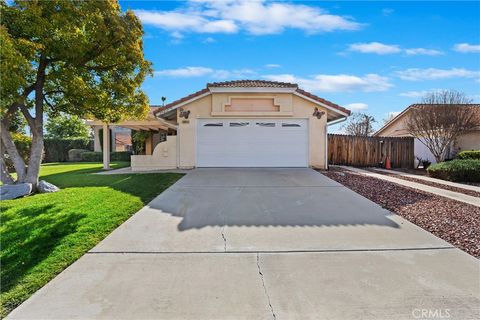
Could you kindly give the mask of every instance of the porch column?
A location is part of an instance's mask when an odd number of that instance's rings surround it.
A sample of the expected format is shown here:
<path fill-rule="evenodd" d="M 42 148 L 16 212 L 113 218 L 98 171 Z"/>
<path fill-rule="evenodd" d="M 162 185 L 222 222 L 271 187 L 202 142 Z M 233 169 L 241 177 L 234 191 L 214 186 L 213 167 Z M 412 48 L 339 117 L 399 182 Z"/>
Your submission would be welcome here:
<path fill-rule="evenodd" d="M 93 127 L 94 133 L 94 151 L 96 152 L 100 152 L 102 151 L 101 147 L 100 126 L 95 126 Z"/>
<path fill-rule="evenodd" d="M 109 170 L 110 168 L 110 142 L 109 140 L 110 132 L 108 124 L 104 124 L 103 127 L 103 169 L 105 170 Z"/>
<path fill-rule="evenodd" d="M 148 155 L 152 155 L 153 150 L 152 145 L 152 134 L 151 134 L 146 138 L 145 145 L 145 154 Z"/>
<path fill-rule="evenodd" d="M 111 152 L 115 152 L 116 150 L 116 137 L 115 128 L 114 126 L 110 126 L 111 142 Z"/>

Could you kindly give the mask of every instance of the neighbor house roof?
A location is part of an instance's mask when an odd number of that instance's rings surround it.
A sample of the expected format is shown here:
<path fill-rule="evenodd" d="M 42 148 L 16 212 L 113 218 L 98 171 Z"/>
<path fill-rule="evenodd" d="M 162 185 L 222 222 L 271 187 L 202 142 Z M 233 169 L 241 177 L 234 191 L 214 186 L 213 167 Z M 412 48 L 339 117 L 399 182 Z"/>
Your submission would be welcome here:
<path fill-rule="evenodd" d="M 439 105 L 443 105 L 441 104 L 412 104 L 389 121 L 382 127 L 373 134 L 373 136 L 381 136 L 382 132 L 396 122 L 401 118 L 410 110 L 414 108 L 423 108 L 435 106 Z M 480 123 L 480 104 L 456 104 L 453 106 L 466 107 L 470 107 L 472 108 L 472 112 L 474 112 L 476 117 Z"/>
<path fill-rule="evenodd" d="M 236 80 L 234 81 L 216 82 L 207 84 L 206 88 L 174 101 L 153 112 L 155 115 L 162 114 L 175 109 L 187 103 L 208 95 L 212 93 L 212 89 L 219 88 L 261 88 L 284 89 L 291 89 L 292 93 L 322 105 L 335 111 L 345 116 L 350 115 L 351 111 L 327 100 L 317 96 L 298 87 L 298 84 L 283 82 L 260 80 Z"/>

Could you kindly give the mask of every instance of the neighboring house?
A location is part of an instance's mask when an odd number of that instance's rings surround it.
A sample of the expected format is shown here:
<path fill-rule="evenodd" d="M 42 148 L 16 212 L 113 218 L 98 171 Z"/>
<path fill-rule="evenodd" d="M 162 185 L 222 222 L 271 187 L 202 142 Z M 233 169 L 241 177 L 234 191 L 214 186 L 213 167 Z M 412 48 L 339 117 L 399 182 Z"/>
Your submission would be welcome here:
<path fill-rule="evenodd" d="M 469 104 L 460 106 L 470 108 L 475 115 L 479 122 L 477 128 L 458 137 L 454 144 L 449 148 L 448 157 L 452 157 L 460 151 L 469 150 L 480 150 L 480 104 Z M 385 124 L 384 126 L 374 133 L 374 136 L 399 137 L 412 136 L 407 132 L 406 121 L 411 113 L 410 110 L 415 107 L 425 106 L 427 104 L 412 104 L 403 111 Z M 414 146 L 414 153 L 416 157 L 436 163 L 435 158 L 428 148 L 418 139 L 415 139 Z"/>
<path fill-rule="evenodd" d="M 115 142 L 115 146 L 114 150 L 112 147 L 112 150 L 117 151 L 132 151 L 133 148 L 132 143 L 132 134 L 131 129 L 119 127 L 115 127 L 111 132 L 112 136 L 112 140 L 113 138 Z"/>
<path fill-rule="evenodd" d="M 327 168 L 327 125 L 345 119 L 351 113 L 347 109 L 300 89 L 297 84 L 258 80 L 241 80 L 226 82 L 210 83 L 203 89 L 152 111 L 155 119 L 151 117 L 143 122 L 125 121 L 116 125 L 136 129 L 145 127 L 155 131 L 167 133 L 166 140 L 157 144 L 151 154 L 132 156 L 132 171 L 180 168 L 209 167 L 304 167 Z M 92 121 L 90 125 L 108 125 Z"/>

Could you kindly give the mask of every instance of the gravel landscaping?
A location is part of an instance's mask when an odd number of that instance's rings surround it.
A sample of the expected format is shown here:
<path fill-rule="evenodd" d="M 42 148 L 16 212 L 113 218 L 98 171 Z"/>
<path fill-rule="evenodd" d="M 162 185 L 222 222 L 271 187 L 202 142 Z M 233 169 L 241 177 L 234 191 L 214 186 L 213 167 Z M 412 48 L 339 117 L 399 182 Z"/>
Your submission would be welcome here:
<path fill-rule="evenodd" d="M 366 169 L 368 170 L 375 173 L 382 174 L 396 178 L 398 178 L 404 180 L 418 183 L 434 187 L 443 189 L 468 195 L 476 197 L 480 197 L 480 192 L 478 192 L 461 188 L 446 185 L 438 183 L 415 178 L 411 177 L 402 176 L 397 174 L 382 172 L 384 171 L 379 171 L 370 169 Z"/>
<path fill-rule="evenodd" d="M 478 258 L 480 257 L 480 208 L 475 206 L 452 200 L 414 189 L 406 187 L 390 182 L 356 173 L 339 168 L 332 167 L 327 171 L 319 171 L 323 174 L 387 209 L 399 215 L 470 254 Z"/>

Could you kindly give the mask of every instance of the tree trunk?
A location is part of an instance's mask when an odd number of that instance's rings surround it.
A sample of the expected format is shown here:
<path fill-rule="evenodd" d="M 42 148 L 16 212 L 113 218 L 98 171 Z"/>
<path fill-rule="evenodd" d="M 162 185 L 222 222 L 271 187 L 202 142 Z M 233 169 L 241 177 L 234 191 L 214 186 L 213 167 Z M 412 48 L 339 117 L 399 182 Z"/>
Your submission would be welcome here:
<path fill-rule="evenodd" d="M 14 184 L 15 181 L 8 171 L 4 158 L 5 150 L 4 146 L 2 141 L 0 139 L 0 155 L 1 153 L 0 162 L 0 181 L 4 184 Z"/>
<path fill-rule="evenodd" d="M 42 159 L 44 145 L 42 120 L 37 118 L 40 123 L 36 122 L 36 127 L 32 128 L 32 141 L 30 153 L 30 159 L 28 165 L 27 174 L 25 180 L 25 182 L 32 184 L 32 190 L 35 191 L 38 184 L 39 172 Z"/>
<path fill-rule="evenodd" d="M 47 61 L 43 52 L 40 57 L 36 80 L 35 91 L 35 117 L 30 126 L 32 135 L 32 141 L 30 153 L 30 160 L 29 160 L 27 173 L 25 181 L 32 184 L 32 191 L 36 191 L 38 183 L 39 174 L 43 151 L 44 140 L 43 139 L 43 123 L 44 101 L 44 96 L 43 89 L 45 81 L 45 72 L 47 64 Z"/>
<path fill-rule="evenodd" d="M 14 167 L 17 174 L 17 182 L 24 182 L 26 177 L 26 166 L 24 161 L 19 153 L 7 128 L 4 122 L 0 121 L 1 128 L 0 129 L 1 133 L 1 137 L 2 143 L 5 148 Z M 2 170 L 1 178 L 2 182 L 6 184 L 10 183 L 10 179 L 7 178 L 6 173 L 4 177 L 3 166 L 3 149 L 2 151 L 2 166 L 1 170 Z"/>

